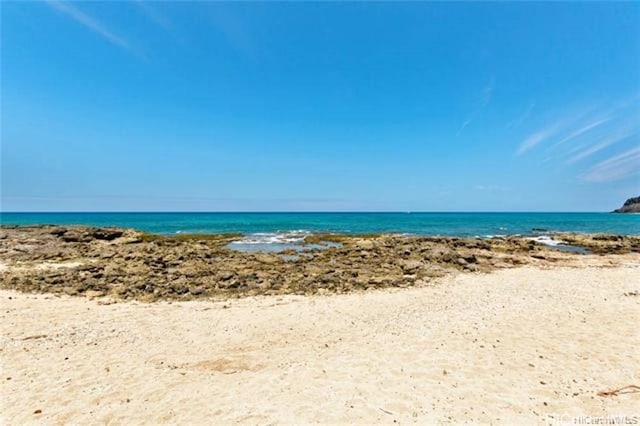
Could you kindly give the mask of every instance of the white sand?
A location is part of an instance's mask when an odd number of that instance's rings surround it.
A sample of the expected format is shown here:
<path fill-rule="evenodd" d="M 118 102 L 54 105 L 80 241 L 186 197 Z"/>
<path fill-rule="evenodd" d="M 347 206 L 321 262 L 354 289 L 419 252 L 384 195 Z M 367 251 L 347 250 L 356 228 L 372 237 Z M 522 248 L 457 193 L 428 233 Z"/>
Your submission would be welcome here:
<path fill-rule="evenodd" d="M 466 274 L 446 279 L 434 287 L 391 290 L 348 295 L 304 297 L 298 296 L 252 298 L 228 302 L 126 303 L 106 305 L 87 299 L 1 292 L 1 422 L 6 424 L 41 423 L 328 423 L 405 423 L 460 422 L 532 423 L 576 416 L 640 415 L 640 392 L 601 398 L 597 392 L 640 383 L 640 296 L 623 295 L 640 289 L 640 267 L 633 259 L 617 268 L 547 269 L 521 268 L 484 275 Z"/>

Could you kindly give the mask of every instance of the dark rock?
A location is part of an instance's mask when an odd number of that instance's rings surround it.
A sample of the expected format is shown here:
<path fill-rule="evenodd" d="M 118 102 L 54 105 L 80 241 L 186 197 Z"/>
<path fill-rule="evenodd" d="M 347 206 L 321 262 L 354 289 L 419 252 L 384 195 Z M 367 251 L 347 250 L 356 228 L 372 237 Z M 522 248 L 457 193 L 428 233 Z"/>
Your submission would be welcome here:
<path fill-rule="evenodd" d="M 60 235 L 61 239 L 66 242 L 90 242 L 93 238 L 89 235 L 83 232 L 73 230 L 75 231 L 68 231 Z"/>
<path fill-rule="evenodd" d="M 621 208 L 617 209 L 612 212 L 617 213 L 640 213 L 640 196 L 636 197 L 635 197 L 627 199 Z"/>
<path fill-rule="evenodd" d="M 220 279 L 223 281 L 227 281 L 233 278 L 236 275 L 232 272 L 225 272 L 221 274 Z"/>
<path fill-rule="evenodd" d="M 474 254 L 470 254 L 463 257 L 464 260 L 469 263 L 476 263 L 477 261 L 477 259 L 475 255 Z"/>
<path fill-rule="evenodd" d="M 240 288 L 242 284 L 239 280 L 233 279 L 234 280 L 230 280 L 219 282 L 217 287 L 221 289 L 235 289 Z"/>
<path fill-rule="evenodd" d="M 66 233 L 67 232 L 67 228 L 61 227 L 54 227 L 50 232 L 50 234 L 55 236 L 59 237 Z"/>
<path fill-rule="evenodd" d="M 95 228 L 89 232 L 89 235 L 95 239 L 101 240 L 105 240 L 110 241 L 120 237 L 124 234 L 123 230 L 116 229 L 102 228 Z"/>
<path fill-rule="evenodd" d="M 623 236 L 619 235 L 611 235 L 606 234 L 602 235 L 595 235 L 593 236 L 593 240 L 598 241 L 619 241 L 623 240 Z"/>

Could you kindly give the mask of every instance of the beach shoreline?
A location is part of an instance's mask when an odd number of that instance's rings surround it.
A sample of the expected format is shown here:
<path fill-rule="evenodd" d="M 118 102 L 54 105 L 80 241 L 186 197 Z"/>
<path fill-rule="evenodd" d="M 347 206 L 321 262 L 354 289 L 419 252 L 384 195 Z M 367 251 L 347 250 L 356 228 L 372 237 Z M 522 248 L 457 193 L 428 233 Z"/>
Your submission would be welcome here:
<path fill-rule="evenodd" d="M 549 423 L 621 415 L 636 419 L 640 392 L 605 394 L 630 385 L 639 385 L 640 337 L 636 325 L 640 320 L 640 238 L 634 236 L 559 234 L 551 241 L 519 237 L 490 238 L 414 237 L 394 235 L 310 235 L 306 244 L 334 243 L 321 250 L 262 253 L 238 252 L 227 247 L 238 236 L 204 235 L 157 236 L 129 229 L 83 227 L 33 226 L 0 228 L 1 420 L 5 423 L 223 423 L 244 424 L 267 423 Z M 557 244 L 585 249 L 589 254 L 557 249 Z"/>
<path fill-rule="evenodd" d="M 611 256 L 640 253 L 640 237 L 616 235 L 556 234 L 543 240 L 525 237 L 470 238 L 406 236 L 385 234 L 357 235 L 316 234 L 306 236 L 299 250 L 285 250 L 281 252 L 243 252 L 229 248 L 239 237 L 235 235 L 180 235 L 168 237 L 144 233 L 131 229 L 86 227 L 82 226 L 21 226 L 0 228 L 0 288 L 38 293 L 44 292 L 95 297 L 108 296 L 118 300 L 138 300 L 143 301 L 204 299 L 213 297 L 232 298 L 260 295 L 345 293 L 391 287 L 425 286 L 442 277 L 463 272 L 487 272 L 526 265 L 537 266 L 569 266 L 579 264 L 586 251 L 592 254 L 586 257 Z"/>
<path fill-rule="evenodd" d="M 338 295 L 293 295 L 257 296 L 231 300 L 162 301 L 150 304 L 45 294 L 29 294 L 0 290 L 2 334 L 2 416 L 5 423 L 212 423 L 424 423 L 469 421 L 476 423 L 539 423 L 570 424 L 573 418 L 617 416 L 638 417 L 638 392 L 601 397 L 600 393 L 640 383 L 638 345 L 640 263 L 635 256 L 580 256 L 580 266 L 525 266 L 484 273 L 461 273 L 440 278 L 432 286 L 382 289 Z"/>

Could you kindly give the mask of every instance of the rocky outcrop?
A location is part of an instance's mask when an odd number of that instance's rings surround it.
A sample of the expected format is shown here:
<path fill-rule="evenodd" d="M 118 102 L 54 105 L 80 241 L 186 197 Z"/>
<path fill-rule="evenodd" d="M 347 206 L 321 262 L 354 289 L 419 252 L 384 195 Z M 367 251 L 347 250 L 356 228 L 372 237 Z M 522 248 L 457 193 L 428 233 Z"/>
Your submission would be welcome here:
<path fill-rule="evenodd" d="M 629 198 L 623 205 L 622 207 L 613 211 L 615 213 L 640 213 L 640 196 L 637 197 Z"/>
<path fill-rule="evenodd" d="M 327 249 L 279 253 L 244 253 L 229 249 L 226 245 L 240 235 L 182 235 L 174 237 L 151 235 L 128 229 L 77 227 L 30 226 L 26 227 L 0 227 L 0 288 L 32 292 L 44 292 L 92 297 L 109 296 L 118 299 L 133 299 L 147 301 L 162 299 L 185 300 L 206 297 L 234 297 L 263 294 L 280 294 L 339 293 L 387 287 L 402 287 L 426 285 L 447 274 L 463 272 L 486 272 L 495 269 L 529 264 L 544 265 L 577 259 L 579 255 L 560 251 L 525 238 L 513 237 L 482 239 L 476 238 L 414 237 L 395 235 L 379 235 L 357 236 L 333 235 L 311 236 L 308 242 L 335 241 L 335 245 Z M 583 235 L 561 234 L 562 239 L 601 254 L 640 252 L 640 237 L 609 235 Z"/>

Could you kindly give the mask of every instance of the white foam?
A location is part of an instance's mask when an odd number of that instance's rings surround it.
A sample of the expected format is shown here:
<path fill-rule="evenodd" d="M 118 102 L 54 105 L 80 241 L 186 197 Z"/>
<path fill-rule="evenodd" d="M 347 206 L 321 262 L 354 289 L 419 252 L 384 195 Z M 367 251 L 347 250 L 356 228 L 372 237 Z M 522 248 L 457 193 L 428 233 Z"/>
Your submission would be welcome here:
<path fill-rule="evenodd" d="M 567 243 L 565 241 L 559 240 L 554 240 L 553 237 L 542 235 L 543 236 L 530 237 L 526 238 L 527 240 L 536 241 L 536 242 L 550 246 L 566 245 Z"/>
<path fill-rule="evenodd" d="M 266 233 L 257 233 L 246 235 L 242 239 L 231 242 L 230 245 L 245 245 L 268 244 L 297 244 L 302 243 L 307 236 L 311 233 L 305 230 L 295 230 L 293 231 Z"/>

